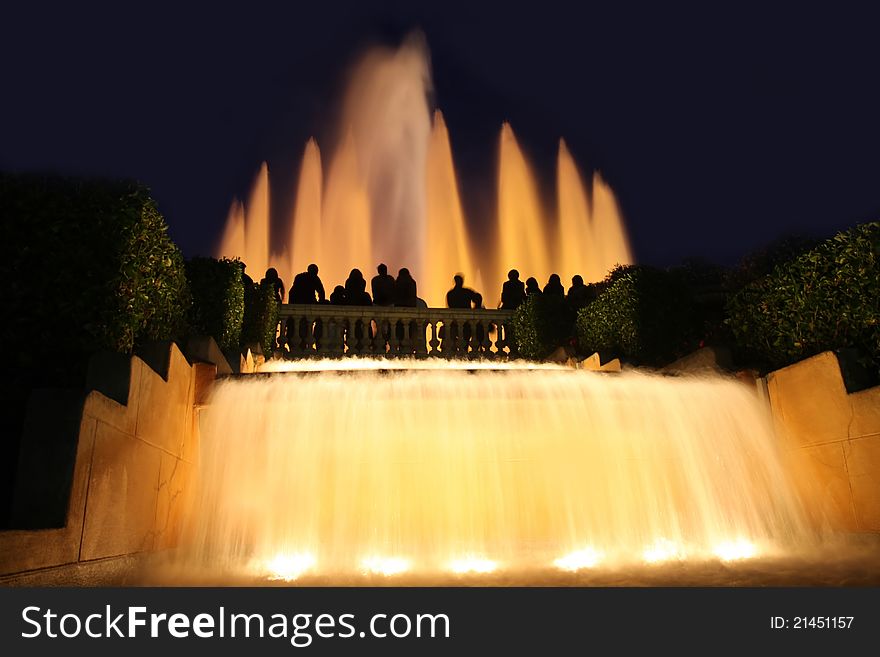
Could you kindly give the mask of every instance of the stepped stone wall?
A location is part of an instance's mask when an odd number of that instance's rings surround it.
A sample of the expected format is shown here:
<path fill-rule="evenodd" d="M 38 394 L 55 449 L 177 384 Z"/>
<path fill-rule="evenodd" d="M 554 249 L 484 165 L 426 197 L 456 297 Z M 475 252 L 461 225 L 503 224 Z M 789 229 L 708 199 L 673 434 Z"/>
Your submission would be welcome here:
<path fill-rule="evenodd" d="M 853 393 L 847 393 L 837 358 L 832 352 L 825 352 L 769 374 L 767 378 L 767 389 L 776 429 L 793 458 L 793 474 L 814 520 L 832 530 L 854 532 L 880 532 L 880 386 Z"/>
<path fill-rule="evenodd" d="M 174 547 L 180 537 L 183 514 L 196 485 L 199 440 L 198 411 L 216 374 L 216 365 L 204 363 L 190 364 L 174 344 L 167 348 L 167 374 L 163 377 L 138 357 L 131 357 L 127 401 L 124 405 L 95 390 L 82 397 L 78 435 L 63 437 L 74 451 L 66 515 L 58 528 L 1 531 L 0 536 L 0 576 Z M 39 479 L 41 459 L 45 459 L 49 445 L 57 451 L 60 437 L 52 429 L 53 404 L 70 395 L 69 391 L 40 391 L 33 398 L 25 424 L 20 471 Z M 28 481 L 17 487 L 16 505 L 28 505 Z"/>

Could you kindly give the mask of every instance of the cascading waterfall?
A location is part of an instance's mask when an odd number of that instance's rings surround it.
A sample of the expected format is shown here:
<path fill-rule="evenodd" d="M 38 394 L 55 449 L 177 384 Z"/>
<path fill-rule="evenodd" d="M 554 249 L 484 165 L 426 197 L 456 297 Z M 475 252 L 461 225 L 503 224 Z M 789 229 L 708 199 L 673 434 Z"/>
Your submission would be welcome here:
<path fill-rule="evenodd" d="M 754 390 L 729 378 L 671 378 L 632 372 L 614 375 L 544 367 L 465 371 L 469 363 L 424 364 L 425 369 L 376 372 L 366 368 L 382 364 L 370 361 L 355 370 L 256 375 L 218 382 L 202 421 L 200 492 L 181 559 L 211 571 L 293 579 L 307 572 L 336 577 L 371 571 L 396 576 L 493 571 L 514 573 L 552 567 L 567 570 L 671 561 L 733 560 L 778 554 L 812 539 L 764 408 Z"/>

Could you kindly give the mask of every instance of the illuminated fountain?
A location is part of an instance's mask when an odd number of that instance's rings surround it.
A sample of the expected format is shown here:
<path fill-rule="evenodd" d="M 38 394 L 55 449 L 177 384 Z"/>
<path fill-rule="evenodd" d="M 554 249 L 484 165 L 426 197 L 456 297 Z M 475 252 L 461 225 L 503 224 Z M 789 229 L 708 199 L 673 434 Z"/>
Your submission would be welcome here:
<path fill-rule="evenodd" d="M 775 439 L 766 408 L 753 389 L 723 376 L 669 378 L 631 371 L 613 375 L 521 362 L 348 360 L 267 362 L 259 375 L 221 380 L 202 414 L 199 497 L 191 512 L 184 548 L 176 556 L 175 567 L 216 580 L 328 582 L 374 581 L 454 583 L 464 577 L 486 582 L 534 581 L 543 583 L 617 569 L 726 568 L 801 554 L 820 542 L 788 477 L 787 456 Z M 425 43 L 413 38 L 397 50 L 372 50 L 356 68 L 348 91 L 339 143 L 325 169 L 317 143 L 310 139 L 303 155 L 289 237 L 276 254 L 268 248 L 270 178 L 262 167 L 247 205 L 233 203 L 219 255 L 242 257 L 253 276 L 274 265 L 285 280 L 316 261 L 327 289 L 342 282 L 354 266 L 370 276 L 379 262 L 413 271 L 428 305 L 442 306 L 453 273 L 460 271 L 494 308 L 508 268 L 545 282 L 550 273 L 599 280 L 616 264 L 633 261 L 615 195 L 597 172 L 587 185 L 564 140 L 559 140 L 555 214 L 544 206 L 532 168 L 509 123 L 502 125 L 499 140 L 494 239 L 477 241 L 463 209 L 446 121 L 425 101 L 431 84 Z"/>
<path fill-rule="evenodd" d="M 319 576 L 334 581 L 365 575 L 411 578 L 485 577 L 546 571 L 565 572 L 674 563 L 725 563 L 783 555 L 813 542 L 765 410 L 753 389 L 725 378 L 670 378 L 631 372 L 615 376 L 549 366 L 469 373 L 470 363 L 422 363 L 422 371 L 370 372 L 376 361 L 362 361 L 360 370 L 334 371 L 341 363 L 312 361 L 309 373 L 276 373 L 219 381 L 202 423 L 200 499 L 189 527 L 186 567 L 205 566 L 214 574 L 288 580 Z"/>
<path fill-rule="evenodd" d="M 346 94 L 338 144 L 325 169 L 317 142 L 307 142 L 300 168 L 292 217 L 278 217 L 269 206 L 269 184 L 287 186 L 288 181 L 274 181 L 264 162 L 246 205 L 234 200 L 216 255 L 241 258 L 257 280 L 270 265 L 276 268 L 287 284 L 312 261 L 319 265 L 326 289 L 342 283 L 355 266 L 371 277 L 378 263 L 385 262 L 392 273 L 407 266 L 419 283 L 420 296 L 432 306 L 443 306 L 455 272 L 463 272 L 467 283 L 483 293 L 486 307 L 496 307 L 507 271 L 513 267 L 545 284 L 550 273 L 560 273 L 566 286 L 576 272 L 587 281 L 601 280 L 614 265 L 633 262 L 618 204 L 611 190 L 596 173 L 588 186 L 564 142 L 560 140 L 557 177 L 557 208 L 555 213 L 543 207 L 532 168 L 509 123 L 501 127 L 498 145 L 496 217 L 465 217 L 447 127 L 441 112 L 430 109 L 427 99 L 431 81 L 427 49 L 422 38 L 410 38 L 398 49 L 378 48 L 370 51 L 356 66 Z M 272 250 L 268 245 L 271 220 L 282 221 L 289 237 Z M 495 226 L 497 239 L 475 241 L 472 222 Z"/>

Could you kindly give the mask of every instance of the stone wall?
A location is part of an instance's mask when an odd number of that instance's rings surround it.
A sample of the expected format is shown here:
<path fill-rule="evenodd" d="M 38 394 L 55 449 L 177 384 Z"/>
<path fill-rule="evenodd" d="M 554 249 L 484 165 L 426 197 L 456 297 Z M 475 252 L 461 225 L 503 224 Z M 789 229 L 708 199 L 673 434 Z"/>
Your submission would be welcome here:
<path fill-rule="evenodd" d="M 121 404 L 94 390 L 83 401 L 76 447 L 65 526 L 53 529 L 0 531 L 0 575 L 4 575 L 173 547 L 181 531 L 181 521 L 195 484 L 198 455 L 198 410 L 216 373 L 216 365 L 200 363 L 190 365 L 175 345 L 169 346 L 167 376 L 163 378 L 138 357 L 131 358 L 127 404 Z M 51 393 L 46 393 L 33 411 L 50 417 L 53 412 Z M 32 451 L 40 455 L 39 435 L 26 436 Z M 40 424 L 38 415 L 30 424 Z"/>
<path fill-rule="evenodd" d="M 767 378 L 767 389 L 776 429 L 793 457 L 793 472 L 807 506 L 817 523 L 835 531 L 866 532 L 880 532 L 880 386 L 854 393 L 847 393 L 836 356 L 830 352 L 825 352 L 772 373 Z"/>

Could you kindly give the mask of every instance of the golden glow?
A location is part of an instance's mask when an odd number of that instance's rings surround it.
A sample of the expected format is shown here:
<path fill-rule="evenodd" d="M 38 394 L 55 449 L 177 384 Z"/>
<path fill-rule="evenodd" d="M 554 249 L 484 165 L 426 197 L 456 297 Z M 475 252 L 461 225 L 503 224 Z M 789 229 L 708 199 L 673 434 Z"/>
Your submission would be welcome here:
<path fill-rule="evenodd" d="M 263 162 L 252 189 L 248 203 L 245 207 L 245 251 L 244 262 L 251 268 L 254 264 L 257 269 L 251 269 L 250 274 L 255 281 L 259 281 L 269 266 L 269 233 L 270 211 L 269 186 L 269 175 L 267 163 Z"/>
<path fill-rule="evenodd" d="M 604 554 L 592 547 L 586 547 L 586 548 L 570 553 L 554 561 L 554 565 L 559 569 L 572 572 L 583 569 L 596 567 L 603 559 Z"/>
<path fill-rule="evenodd" d="M 371 556 L 362 559 L 361 564 L 362 571 L 366 574 L 378 574 L 386 576 L 390 576 L 404 573 L 410 569 L 410 561 L 406 559 L 398 557 L 391 557 Z"/>
<path fill-rule="evenodd" d="M 752 558 L 757 555 L 757 547 L 749 541 L 742 538 L 731 541 L 727 541 L 717 544 L 713 551 L 716 556 L 724 561 L 734 561 Z"/>
<path fill-rule="evenodd" d="M 617 264 L 628 264 L 633 262 L 629 242 L 618 204 L 613 192 L 597 171 L 593 176 L 592 183 L 592 234 L 597 246 L 597 256 L 607 272 Z"/>
<path fill-rule="evenodd" d="M 259 372 L 342 372 L 388 370 L 449 370 L 453 371 L 472 370 L 500 371 L 505 370 L 528 371 L 533 370 L 571 371 L 573 369 L 565 365 L 548 363 L 526 363 L 511 361 L 478 361 L 402 358 L 386 359 L 349 357 L 344 360 L 335 359 L 271 360 L 259 366 Z"/>
<path fill-rule="evenodd" d="M 297 579 L 304 573 L 314 568 L 316 561 L 315 557 L 311 554 L 307 553 L 279 553 L 266 562 L 265 569 L 270 580 L 275 580 L 292 581 Z"/>
<path fill-rule="evenodd" d="M 246 255 L 245 249 L 245 217 L 244 206 L 238 199 L 234 199 L 229 210 L 223 234 L 217 252 L 219 257 L 237 258 L 243 261 Z"/>
<path fill-rule="evenodd" d="M 426 173 L 426 224 L 427 248 L 425 256 L 425 272 L 422 296 L 432 305 L 445 306 L 445 294 L 452 286 L 452 276 L 459 271 L 464 275 L 466 285 L 484 293 L 472 261 L 465 220 L 460 199 L 447 128 L 441 113 L 436 110 L 427 154 Z"/>
<path fill-rule="evenodd" d="M 453 560 L 449 562 L 449 570 L 457 574 L 468 574 L 472 573 L 479 574 L 485 574 L 493 572 L 498 568 L 498 563 L 480 556 L 469 555 L 464 557 Z"/>
<path fill-rule="evenodd" d="M 399 577 L 454 571 L 482 572 L 488 561 L 507 573 L 545 568 L 557 559 L 558 568 L 613 567 L 673 560 L 739 559 L 808 541 L 811 535 L 764 407 L 752 390 L 729 377 L 663 377 L 632 371 L 613 376 L 573 369 L 462 370 L 472 363 L 427 362 L 444 368 L 378 372 L 368 369 L 337 372 L 340 362 L 312 361 L 291 364 L 313 372 L 217 380 L 208 404 L 200 412 L 199 498 L 187 523 L 187 558 L 231 571 L 248 570 L 248 562 L 273 563 L 277 555 L 306 554 L 319 557 L 321 576 L 397 570 L 392 559 L 407 559 L 409 568 Z M 273 570 L 295 575 L 312 561 L 281 561 Z M 385 368 L 390 362 L 363 359 L 352 364 Z"/>
<path fill-rule="evenodd" d="M 315 140 L 311 138 L 306 144 L 300 168 L 288 248 L 289 260 L 286 271 L 281 274 L 288 290 L 295 275 L 306 270 L 310 263 L 325 263 L 323 244 L 325 239 L 322 227 L 322 174 L 320 150 Z"/>
<path fill-rule="evenodd" d="M 543 287 L 550 273 L 559 273 L 566 288 L 575 272 L 587 280 L 599 280 L 616 264 L 633 262 L 627 237 L 615 195 L 598 174 L 584 179 L 563 140 L 559 143 L 555 203 L 548 198 L 547 206 L 557 209 L 555 217 L 542 204 L 542 194 L 531 165 L 508 123 L 501 125 L 495 185 L 484 192 L 496 200 L 496 216 L 465 216 L 447 125 L 439 110 L 431 117 L 426 98 L 431 86 L 429 56 L 423 40 L 411 37 L 398 49 L 379 48 L 368 51 L 352 72 L 337 133 L 339 140 L 331 157 L 323 159 L 314 138 L 306 144 L 296 186 L 293 213 L 282 225 L 271 226 L 268 165 L 262 164 L 247 203 L 233 202 L 216 255 L 242 258 L 255 281 L 271 266 L 276 268 L 288 289 L 293 276 L 315 262 L 328 295 L 357 266 L 369 281 L 382 261 L 395 276 L 401 267 L 408 267 L 418 282 L 419 295 L 432 307 L 443 307 L 455 273 L 464 273 L 465 283 L 482 294 L 486 308 L 496 308 L 508 269 L 517 268 L 523 280 L 534 275 Z M 269 233 L 283 238 L 270 244 Z"/>
<path fill-rule="evenodd" d="M 542 288 L 551 272 L 550 240 L 548 234 L 552 229 L 545 219 L 531 167 L 519 145 L 511 127 L 508 123 L 503 123 L 499 144 L 498 201 L 498 242 L 499 248 L 497 274 L 505 273 L 493 285 L 500 297 L 500 285 L 506 278 L 506 269 L 517 268 L 524 282 L 528 276 L 536 276 Z"/>
<path fill-rule="evenodd" d="M 328 298 L 335 285 L 343 284 L 352 268 L 359 268 L 368 280 L 375 267 L 371 253 L 370 204 L 365 181 L 358 163 L 356 147 L 353 133 L 349 131 L 340 148 L 334 156 L 328 175 L 322 210 L 322 239 L 328 240 L 322 246 L 322 262 L 316 262 Z"/>
<path fill-rule="evenodd" d="M 684 549 L 679 545 L 672 541 L 662 538 L 657 540 L 644 550 L 642 555 L 645 562 L 650 563 L 657 563 L 674 560 L 683 560 L 686 556 Z"/>

